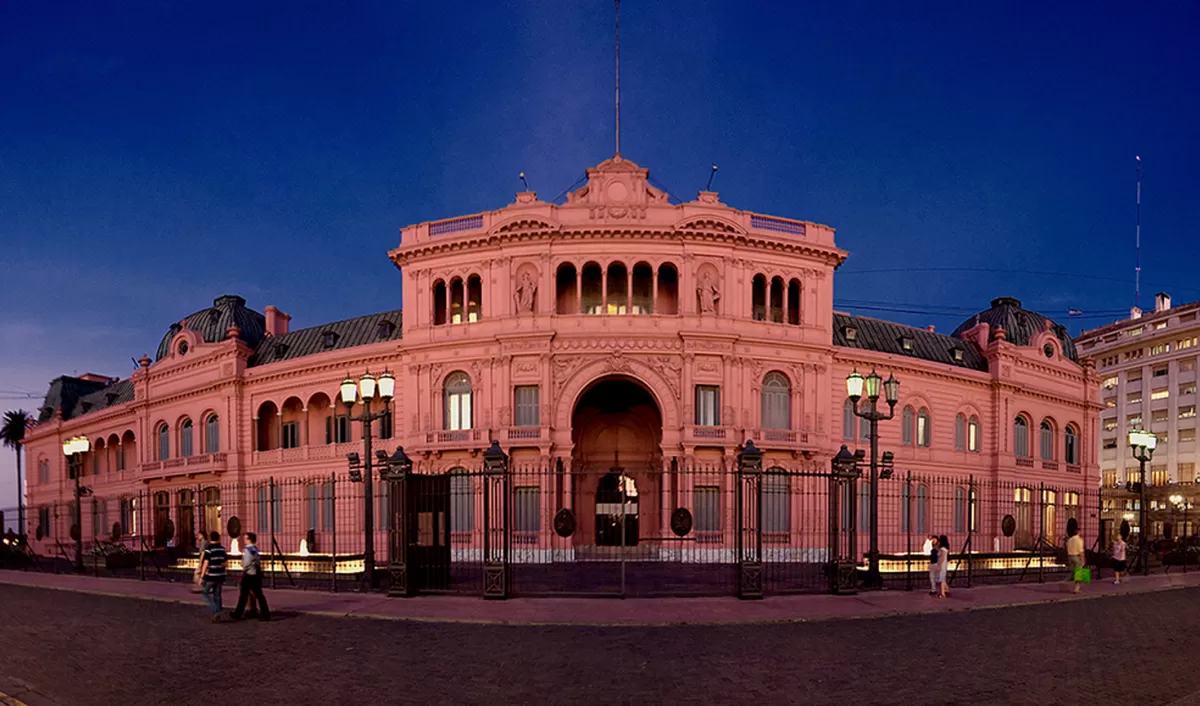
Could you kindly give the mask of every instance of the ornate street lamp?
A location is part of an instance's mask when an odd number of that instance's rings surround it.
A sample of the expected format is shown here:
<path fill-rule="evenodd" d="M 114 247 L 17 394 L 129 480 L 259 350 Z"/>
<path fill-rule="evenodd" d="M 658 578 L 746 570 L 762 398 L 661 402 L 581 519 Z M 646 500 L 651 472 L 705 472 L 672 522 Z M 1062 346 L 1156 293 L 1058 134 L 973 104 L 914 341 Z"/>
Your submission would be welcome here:
<path fill-rule="evenodd" d="M 1146 473 L 1146 464 L 1152 459 L 1154 451 L 1157 445 L 1157 438 L 1153 433 L 1135 429 L 1128 432 L 1128 442 L 1134 457 L 1139 461 L 1140 495 L 1139 540 L 1139 561 L 1141 565 L 1143 576 L 1148 575 L 1148 543 L 1147 539 L 1148 521 L 1147 488 L 1149 483 Z"/>
<path fill-rule="evenodd" d="M 76 544 L 75 561 L 76 570 L 80 573 L 84 572 L 82 553 L 82 514 L 81 510 L 82 498 L 91 495 L 91 489 L 81 485 L 80 478 L 84 465 L 83 461 L 84 455 L 90 451 L 90 442 L 86 437 L 78 436 L 63 442 L 62 447 L 63 452 L 67 459 L 69 467 L 69 472 L 74 482 L 74 502 L 73 533 Z"/>
<path fill-rule="evenodd" d="M 878 485 L 879 477 L 878 422 L 894 418 L 894 410 L 899 398 L 899 382 L 890 374 L 885 382 L 875 370 L 864 377 L 855 370 L 846 379 L 847 394 L 852 404 L 855 415 L 869 422 L 870 452 L 869 462 L 870 474 L 870 536 L 867 584 L 871 588 L 881 585 L 879 566 L 878 520 Z M 888 409 L 886 414 L 877 409 L 882 386 Z M 859 410 L 859 401 L 865 394 L 870 404 L 869 410 Z"/>
<path fill-rule="evenodd" d="M 358 481 L 356 471 L 361 471 L 361 479 L 364 484 L 364 561 L 363 580 L 367 591 L 374 587 L 375 567 L 374 540 L 374 515 L 372 465 L 372 423 L 388 415 L 390 403 L 394 395 L 395 380 L 391 374 L 385 371 L 378 379 L 366 372 L 357 383 L 349 376 L 340 384 L 340 399 L 346 407 L 348 418 L 363 424 L 364 457 L 360 460 L 355 452 L 348 455 L 352 480 Z M 358 417 L 349 416 L 356 401 L 361 401 L 363 410 Z M 382 402 L 383 411 L 372 413 L 371 408 L 374 401 Z"/>

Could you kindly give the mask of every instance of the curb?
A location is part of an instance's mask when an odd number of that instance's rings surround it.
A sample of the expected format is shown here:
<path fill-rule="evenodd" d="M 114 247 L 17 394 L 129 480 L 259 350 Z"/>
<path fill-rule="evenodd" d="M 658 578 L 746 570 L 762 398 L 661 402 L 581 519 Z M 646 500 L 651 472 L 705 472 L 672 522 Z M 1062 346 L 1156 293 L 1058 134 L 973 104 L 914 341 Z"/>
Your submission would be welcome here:
<path fill-rule="evenodd" d="M 1192 586 L 1175 586 L 1156 587 L 1122 594 L 1075 594 L 1058 597 L 988 605 L 973 605 L 925 610 L 888 610 L 860 615 L 718 620 L 612 621 L 521 620 L 517 619 L 485 618 L 429 617 L 385 614 L 372 612 L 354 612 L 282 608 L 286 612 L 332 618 L 343 618 L 429 624 L 452 624 L 519 627 L 594 627 L 617 628 L 690 627 L 714 627 L 783 625 L 880 619 L 910 616 L 924 616 L 1044 605 L 1085 600 L 1095 600 L 1184 589 Z M 25 583 L 7 581 L 0 577 L 0 584 L 44 590 L 50 590 L 181 605 L 200 605 L 194 601 L 182 598 L 130 594 L 99 589 L 32 585 Z M 10 706 L 1 699 L 0 706 Z"/>

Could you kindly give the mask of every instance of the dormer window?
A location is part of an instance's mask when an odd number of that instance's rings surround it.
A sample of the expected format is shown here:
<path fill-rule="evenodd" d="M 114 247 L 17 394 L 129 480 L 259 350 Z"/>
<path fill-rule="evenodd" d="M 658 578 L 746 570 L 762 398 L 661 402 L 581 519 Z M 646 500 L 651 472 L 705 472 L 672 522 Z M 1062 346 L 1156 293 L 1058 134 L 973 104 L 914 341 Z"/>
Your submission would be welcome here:
<path fill-rule="evenodd" d="M 324 348 L 328 349 L 333 347 L 336 343 L 338 337 L 337 334 L 331 331 L 327 331 L 322 334 L 322 344 Z"/>
<path fill-rule="evenodd" d="M 846 326 L 844 329 L 844 333 L 845 339 L 849 342 L 855 342 L 857 339 L 857 328 L 854 326 Z"/>
<path fill-rule="evenodd" d="M 962 362 L 964 358 L 964 353 L 963 349 L 959 348 L 954 348 L 951 352 L 952 357 L 955 362 Z"/>
<path fill-rule="evenodd" d="M 906 352 L 912 352 L 914 348 L 914 339 L 910 336 L 902 336 L 900 341 L 902 349 Z"/>
<path fill-rule="evenodd" d="M 115 401 L 118 395 L 114 392 L 106 392 L 105 395 L 107 402 L 107 404 L 111 406 Z"/>
<path fill-rule="evenodd" d="M 384 339 L 391 336 L 395 328 L 393 323 L 387 320 L 383 320 L 378 323 L 377 330 L 377 338 Z"/>
<path fill-rule="evenodd" d="M 281 359 L 285 357 L 288 351 L 288 345 L 283 343 L 279 343 L 274 346 L 274 354 L 277 359 Z"/>

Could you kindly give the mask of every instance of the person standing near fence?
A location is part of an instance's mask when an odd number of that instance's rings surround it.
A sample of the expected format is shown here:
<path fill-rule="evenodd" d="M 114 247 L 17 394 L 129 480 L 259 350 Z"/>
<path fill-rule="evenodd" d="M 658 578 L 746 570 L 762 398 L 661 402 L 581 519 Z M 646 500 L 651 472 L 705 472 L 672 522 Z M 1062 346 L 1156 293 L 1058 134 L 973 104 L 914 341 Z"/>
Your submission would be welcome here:
<path fill-rule="evenodd" d="M 1082 570 L 1084 566 L 1085 552 L 1084 542 L 1075 523 L 1069 521 L 1067 529 L 1069 536 L 1066 546 L 1067 552 L 1067 564 L 1072 573 L 1072 578 L 1074 583 L 1073 592 L 1078 594 L 1084 578 Z"/>
<path fill-rule="evenodd" d="M 1126 557 L 1127 553 L 1127 543 L 1118 535 L 1112 546 L 1111 552 L 1112 558 L 1112 565 L 1115 575 L 1115 579 L 1114 584 L 1121 585 L 1121 575 L 1127 571 Z"/>
<path fill-rule="evenodd" d="M 928 556 L 929 565 L 928 569 L 930 585 L 930 595 L 935 597 L 939 595 L 938 576 L 939 555 L 937 538 L 935 535 L 931 535 L 925 540 L 924 549 Z"/>
<path fill-rule="evenodd" d="M 212 622 L 219 622 L 223 608 L 222 603 L 222 590 L 225 578 L 226 551 L 220 543 L 220 534 L 214 530 L 210 535 L 210 542 L 202 554 L 201 572 L 203 576 L 204 588 L 204 597 L 212 615 Z"/>
<path fill-rule="evenodd" d="M 246 535 L 247 542 L 242 553 L 242 564 L 243 572 L 240 584 L 240 592 L 238 602 L 231 616 L 234 620 L 241 620 L 249 599 L 252 613 L 254 603 L 257 603 L 260 620 L 266 621 L 270 619 L 269 607 L 262 590 L 262 569 L 260 556 L 256 544 L 256 534 L 249 531 Z"/>
<path fill-rule="evenodd" d="M 938 593 L 939 598 L 945 598 L 949 596 L 947 580 L 947 575 L 949 556 L 949 549 L 950 545 L 947 536 L 941 535 L 937 541 L 936 548 L 938 561 L 937 566 L 937 571 Z"/>

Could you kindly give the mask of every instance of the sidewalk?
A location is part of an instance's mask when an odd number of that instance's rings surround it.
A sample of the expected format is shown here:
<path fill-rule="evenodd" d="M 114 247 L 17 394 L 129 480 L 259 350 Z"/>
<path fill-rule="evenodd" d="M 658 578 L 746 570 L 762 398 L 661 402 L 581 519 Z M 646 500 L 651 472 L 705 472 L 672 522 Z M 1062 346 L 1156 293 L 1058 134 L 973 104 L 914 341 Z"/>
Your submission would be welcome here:
<path fill-rule="evenodd" d="M 1078 600 L 1200 586 L 1200 572 L 1135 576 L 1118 586 L 1106 581 L 1085 586 L 1078 597 L 1061 583 L 1032 583 L 953 590 L 950 598 L 938 600 L 921 591 L 893 590 L 861 593 L 855 596 L 812 595 L 776 596 L 757 601 L 742 601 L 732 597 L 629 599 L 545 598 L 518 598 L 502 601 L 486 601 L 478 597 L 445 597 L 389 598 L 381 594 L 333 593 L 287 589 L 267 592 L 272 611 L 329 616 L 431 622 L 538 625 L 689 625 L 819 621 L 952 612 Z M 204 601 L 185 584 L 0 570 L 0 583 L 197 605 L 198 610 Z M 237 594 L 236 583 L 225 588 L 225 604 L 231 608 Z"/>

